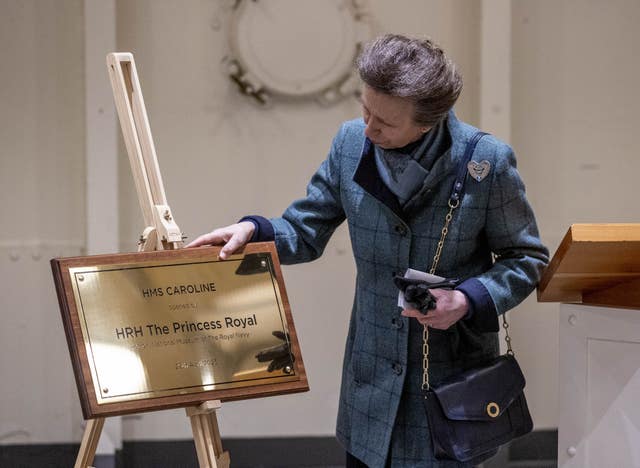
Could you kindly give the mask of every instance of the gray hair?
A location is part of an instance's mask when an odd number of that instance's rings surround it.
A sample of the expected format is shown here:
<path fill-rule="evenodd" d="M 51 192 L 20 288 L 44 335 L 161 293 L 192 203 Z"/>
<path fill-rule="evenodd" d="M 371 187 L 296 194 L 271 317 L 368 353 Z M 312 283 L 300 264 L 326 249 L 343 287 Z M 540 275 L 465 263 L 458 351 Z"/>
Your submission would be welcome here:
<path fill-rule="evenodd" d="M 429 40 L 421 40 L 393 34 L 388 34 L 375 39 L 367 45 L 357 59 L 356 63 L 359 74 L 364 83 L 377 91 L 393 96 L 408 98 L 415 103 L 414 121 L 419 125 L 432 126 L 444 118 L 459 97 L 462 87 L 462 78 L 453 62 L 447 58 L 442 49 Z"/>

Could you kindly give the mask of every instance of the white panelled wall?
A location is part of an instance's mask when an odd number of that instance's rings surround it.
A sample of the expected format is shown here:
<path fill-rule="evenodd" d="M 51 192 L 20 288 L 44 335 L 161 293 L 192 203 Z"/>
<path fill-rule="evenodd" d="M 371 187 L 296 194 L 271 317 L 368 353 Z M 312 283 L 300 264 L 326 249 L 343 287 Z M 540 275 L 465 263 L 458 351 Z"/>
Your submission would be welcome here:
<path fill-rule="evenodd" d="M 50 272 L 49 259 L 55 256 L 82 255 L 85 243 L 84 78 L 82 1 L 43 2 L 35 1 L 2 1 L 0 5 L 0 215 L 0 444 L 19 444 L 76 440 L 83 434 L 79 424 L 82 419 L 63 328 Z"/>
<path fill-rule="evenodd" d="M 119 241 L 119 251 L 132 251 L 143 226 L 126 154 L 119 136 L 106 145 L 119 146 L 118 171 L 107 175 L 118 187 L 105 187 L 105 200 L 84 184 L 100 170 L 100 146 L 90 146 L 104 136 L 95 132 L 107 108 L 93 103 L 102 93 L 88 71 L 95 58 L 84 55 L 99 50 L 110 30 L 90 22 L 95 13 L 81 1 L 1 0 L 0 9 L 0 192 L 2 201 L 0 243 L 0 445 L 78 441 L 82 431 L 79 405 L 48 262 L 51 257 L 76 255 L 101 247 L 93 241 L 101 219 L 84 207 L 103 202 L 118 205 L 117 232 L 100 242 Z M 639 167 L 634 129 L 639 126 L 640 68 L 632 50 L 640 40 L 640 3 L 633 0 L 509 0 L 474 2 L 466 0 L 371 0 L 377 30 L 429 36 L 441 44 L 462 69 L 466 87 L 456 111 L 460 117 L 511 141 L 546 243 L 553 251 L 571 222 L 638 222 L 634 190 Z M 104 17 L 115 29 L 115 48 L 134 53 L 168 198 L 178 224 L 191 238 L 250 213 L 276 217 L 292 199 L 303 196 L 306 182 L 324 158 L 340 122 L 359 115 L 358 102 L 349 99 L 327 108 L 311 102 L 276 103 L 270 110 L 259 109 L 240 95 L 223 73 L 220 62 L 227 49 L 225 31 L 228 9 L 222 0 L 194 1 L 115 0 L 115 18 Z M 311 388 L 309 393 L 224 404 L 219 418 L 223 437 L 328 436 L 334 431 L 342 357 L 355 275 L 347 231 L 339 229 L 320 261 L 283 269 Z M 533 296 L 511 314 L 513 342 L 528 379 L 527 394 L 537 429 L 557 427 L 558 304 L 538 304 Z M 125 440 L 190 438 L 192 432 L 182 409 L 122 417 L 122 436 Z"/>

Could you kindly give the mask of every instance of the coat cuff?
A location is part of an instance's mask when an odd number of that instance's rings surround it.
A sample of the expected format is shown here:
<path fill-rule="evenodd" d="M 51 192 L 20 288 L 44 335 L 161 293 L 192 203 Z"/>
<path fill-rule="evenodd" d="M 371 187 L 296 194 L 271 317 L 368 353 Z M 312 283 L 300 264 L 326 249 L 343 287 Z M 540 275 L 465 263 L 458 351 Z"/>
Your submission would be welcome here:
<path fill-rule="evenodd" d="M 461 283 L 456 289 L 462 292 L 467 296 L 469 303 L 469 310 L 464 319 L 467 324 L 481 332 L 499 332 L 499 327 L 496 307 L 486 287 L 478 280 L 478 279 L 472 278 Z"/>
<path fill-rule="evenodd" d="M 271 223 L 268 219 L 261 216 L 255 215 L 249 215 L 251 216 L 246 216 L 240 219 L 237 223 L 244 222 L 250 222 L 254 224 L 254 231 L 252 237 L 249 242 L 265 242 L 274 241 L 275 235 L 273 227 Z"/>

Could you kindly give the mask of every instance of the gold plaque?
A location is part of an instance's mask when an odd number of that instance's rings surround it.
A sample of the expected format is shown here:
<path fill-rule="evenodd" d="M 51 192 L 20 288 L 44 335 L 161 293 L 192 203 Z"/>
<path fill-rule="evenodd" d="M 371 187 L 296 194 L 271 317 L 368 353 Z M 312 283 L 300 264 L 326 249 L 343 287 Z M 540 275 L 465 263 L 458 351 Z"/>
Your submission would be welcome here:
<path fill-rule="evenodd" d="M 248 244 L 244 252 L 224 261 L 218 260 L 218 247 L 56 259 L 52 263 L 64 323 L 85 418 L 192 405 L 211 399 L 230 400 L 309 390 L 276 252 L 273 243 Z"/>

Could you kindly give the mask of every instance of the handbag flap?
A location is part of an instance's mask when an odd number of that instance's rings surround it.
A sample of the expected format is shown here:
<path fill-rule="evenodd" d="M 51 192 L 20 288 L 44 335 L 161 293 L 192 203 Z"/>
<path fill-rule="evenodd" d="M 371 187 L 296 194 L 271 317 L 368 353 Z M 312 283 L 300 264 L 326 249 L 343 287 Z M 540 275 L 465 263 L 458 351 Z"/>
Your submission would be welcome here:
<path fill-rule="evenodd" d="M 477 420 L 490 421 L 503 414 L 509 406 L 522 392 L 525 386 L 525 378 L 515 358 L 511 355 L 501 355 L 489 364 L 485 366 L 474 368 L 456 375 L 430 390 L 436 395 L 446 417 L 453 420 Z"/>

